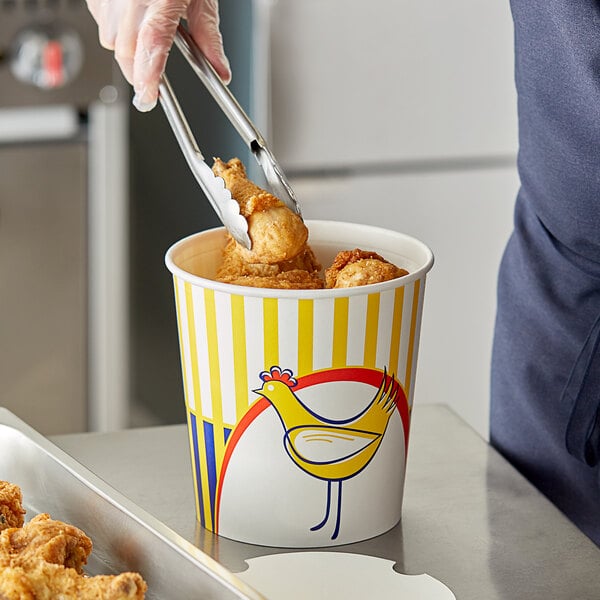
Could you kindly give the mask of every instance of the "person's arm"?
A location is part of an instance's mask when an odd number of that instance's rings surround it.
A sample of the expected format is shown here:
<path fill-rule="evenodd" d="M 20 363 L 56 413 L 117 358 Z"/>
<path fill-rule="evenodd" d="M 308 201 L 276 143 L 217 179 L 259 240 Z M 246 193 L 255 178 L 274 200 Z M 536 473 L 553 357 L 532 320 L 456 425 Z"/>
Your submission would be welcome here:
<path fill-rule="evenodd" d="M 225 83 L 229 83 L 231 76 L 229 63 L 224 53 L 222 38 L 219 27 L 218 0 L 87 0 L 87 5 L 98 25 L 100 44 L 110 50 L 114 50 L 115 57 L 125 77 L 133 86 L 135 93 L 133 104 L 141 111 L 151 110 L 157 103 L 159 79 L 164 70 L 180 19 L 185 18 L 189 32 Z"/>

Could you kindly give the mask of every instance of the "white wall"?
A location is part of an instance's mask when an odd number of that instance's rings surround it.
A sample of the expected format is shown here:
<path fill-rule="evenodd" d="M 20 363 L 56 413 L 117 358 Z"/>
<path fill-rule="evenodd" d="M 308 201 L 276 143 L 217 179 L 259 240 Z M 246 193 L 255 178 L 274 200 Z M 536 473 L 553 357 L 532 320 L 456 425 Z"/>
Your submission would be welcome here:
<path fill-rule="evenodd" d="M 289 169 L 325 169 L 339 166 L 425 161 L 453 158 L 506 156 L 514 154 L 516 142 L 515 99 L 513 84 L 513 32 L 508 0 L 368 0 L 278 0 L 272 5 L 271 36 L 272 143 L 277 155 Z"/>

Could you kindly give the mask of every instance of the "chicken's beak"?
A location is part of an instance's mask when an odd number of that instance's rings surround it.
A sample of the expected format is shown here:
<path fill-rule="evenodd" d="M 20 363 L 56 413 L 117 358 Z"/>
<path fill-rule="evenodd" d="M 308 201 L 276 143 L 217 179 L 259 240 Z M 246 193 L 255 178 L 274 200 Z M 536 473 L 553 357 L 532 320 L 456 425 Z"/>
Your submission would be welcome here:
<path fill-rule="evenodd" d="M 263 393 L 262 392 L 262 388 L 259 389 L 251 390 L 253 392 L 264 397 L 265 397 Z"/>

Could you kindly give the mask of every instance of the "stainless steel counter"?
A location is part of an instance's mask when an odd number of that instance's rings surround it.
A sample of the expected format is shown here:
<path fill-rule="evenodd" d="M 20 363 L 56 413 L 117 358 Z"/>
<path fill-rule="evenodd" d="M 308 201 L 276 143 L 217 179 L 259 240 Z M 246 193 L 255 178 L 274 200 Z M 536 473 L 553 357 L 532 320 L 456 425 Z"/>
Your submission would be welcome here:
<path fill-rule="evenodd" d="M 600 550 L 467 425 L 444 405 L 424 405 L 415 407 L 412 420 L 402 522 L 388 533 L 364 542 L 336 547 L 330 550 L 367 554 L 395 561 L 397 571 L 408 574 L 428 573 L 452 589 L 458 600 L 568 599 L 589 600 L 600 598 Z M 217 537 L 201 528 L 196 522 L 186 426 L 176 425 L 103 434 L 77 434 L 52 437 L 54 442 L 132 500 L 230 569 L 238 573 L 246 568 L 245 559 L 276 553 L 277 549 L 244 544 Z"/>

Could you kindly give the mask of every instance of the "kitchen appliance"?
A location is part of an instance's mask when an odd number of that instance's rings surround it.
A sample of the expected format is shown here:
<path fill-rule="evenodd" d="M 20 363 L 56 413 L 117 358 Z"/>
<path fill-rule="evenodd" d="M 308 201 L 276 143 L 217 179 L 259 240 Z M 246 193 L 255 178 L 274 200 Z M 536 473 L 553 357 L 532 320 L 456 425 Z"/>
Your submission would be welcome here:
<path fill-rule="evenodd" d="M 127 99 L 111 54 L 99 46 L 96 26 L 83 0 L 3 0 L 0 4 L 0 403 L 45 434 L 123 427 L 127 424 L 127 236 Z"/>

